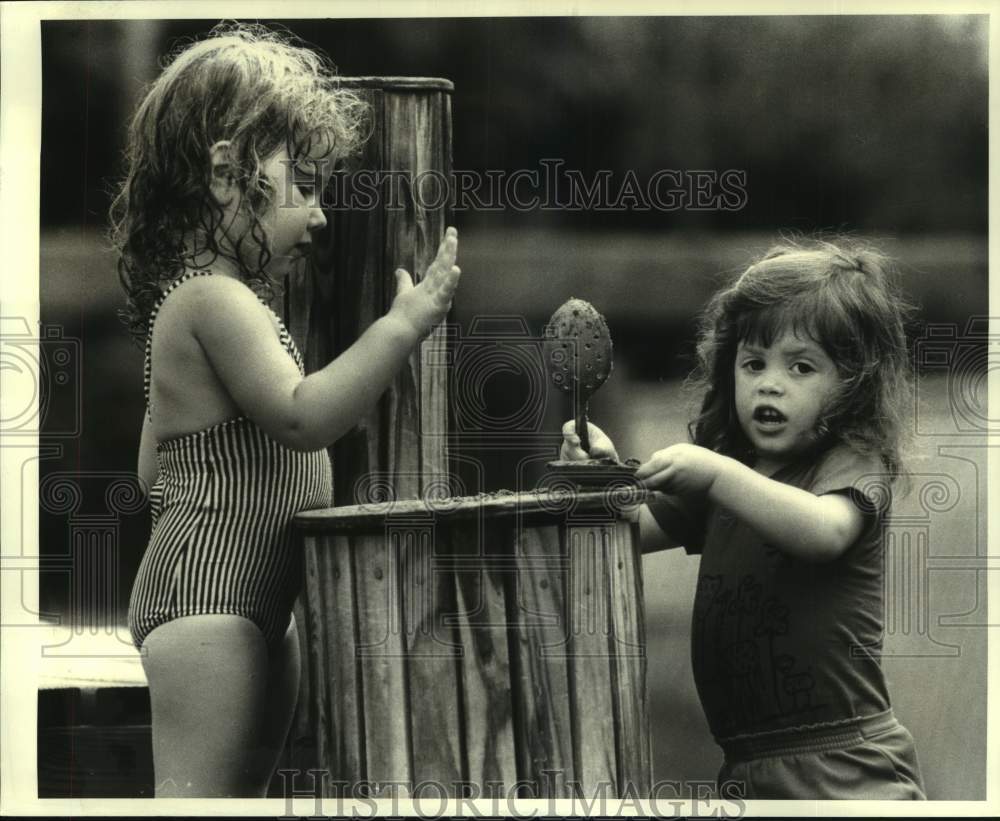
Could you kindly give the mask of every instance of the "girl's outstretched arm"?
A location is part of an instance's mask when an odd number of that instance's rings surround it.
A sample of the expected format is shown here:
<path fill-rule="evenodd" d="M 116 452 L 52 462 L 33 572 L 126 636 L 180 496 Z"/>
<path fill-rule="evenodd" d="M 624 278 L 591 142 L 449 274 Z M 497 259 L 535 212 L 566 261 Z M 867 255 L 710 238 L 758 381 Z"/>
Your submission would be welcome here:
<path fill-rule="evenodd" d="M 327 447 L 348 431 L 379 398 L 415 347 L 447 314 L 461 273 L 456 264 L 457 232 L 451 227 L 420 284 L 414 287 L 407 271 L 397 270 L 397 295 L 388 313 L 370 325 L 353 345 L 324 368 L 304 378 L 276 340 L 268 315 L 262 312 L 255 296 L 241 283 L 225 277 L 205 277 L 201 287 L 219 292 L 200 302 L 193 330 L 219 377 L 237 405 L 272 438 L 287 447 L 307 452 Z"/>
<path fill-rule="evenodd" d="M 711 501 L 725 508 L 755 529 L 763 539 L 791 556 L 808 561 L 823 562 L 837 558 L 858 538 L 864 525 L 863 513 L 847 496 L 834 493 L 818 496 L 810 492 L 768 478 L 736 460 L 695 445 L 679 444 L 657 452 L 635 474 L 649 486 L 668 492 L 706 492 Z"/>

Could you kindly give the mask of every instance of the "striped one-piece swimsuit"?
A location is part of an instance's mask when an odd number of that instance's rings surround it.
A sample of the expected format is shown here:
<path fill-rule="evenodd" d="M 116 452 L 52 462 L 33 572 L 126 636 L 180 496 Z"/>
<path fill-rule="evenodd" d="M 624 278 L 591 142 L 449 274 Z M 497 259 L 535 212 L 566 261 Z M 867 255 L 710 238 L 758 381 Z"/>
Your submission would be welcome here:
<path fill-rule="evenodd" d="M 332 505 L 332 471 L 327 451 L 298 452 L 272 441 L 249 417 L 241 416 L 158 444 L 157 449 L 158 476 L 150 492 L 152 531 L 131 594 L 128 617 L 131 637 L 138 648 L 153 628 L 180 617 L 198 614 L 234 614 L 248 618 L 260 628 L 270 649 L 283 639 L 301 583 L 302 557 L 293 537 L 291 519 L 298 511 Z M 151 314 L 145 354 L 144 379 L 146 401 L 149 408 L 153 322 L 165 298 L 185 280 L 211 271 L 191 271 L 175 280 L 157 302 Z M 276 315 L 282 344 L 304 375 L 303 360 L 286 328 Z"/>

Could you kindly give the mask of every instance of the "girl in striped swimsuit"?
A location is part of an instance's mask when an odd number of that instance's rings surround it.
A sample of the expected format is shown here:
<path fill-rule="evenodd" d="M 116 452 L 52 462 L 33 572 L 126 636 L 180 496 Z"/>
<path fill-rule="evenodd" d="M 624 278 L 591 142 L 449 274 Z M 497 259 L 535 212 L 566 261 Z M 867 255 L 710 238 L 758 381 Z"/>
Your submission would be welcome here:
<path fill-rule="evenodd" d="M 297 511 L 332 504 L 331 467 L 325 450 L 372 406 L 419 342 L 447 314 L 458 279 L 456 231 L 451 227 L 419 286 L 402 270 L 397 271 L 397 295 L 388 313 L 370 326 L 350 349 L 308 378 L 292 339 L 262 298 L 307 253 L 312 232 L 326 225 L 315 185 L 329 176 L 333 161 L 357 148 L 365 109 L 357 97 L 337 88 L 332 68 L 316 54 L 260 26 L 227 25 L 179 53 L 152 86 L 130 125 L 127 175 L 113 206 L 112 222 L 131 333 L 145 348 L 146 411 L 139 450 L 139 474 L 151 488 L 152 532 L 130 598 L 129 625 L 147 676 L 151 699 L 156 796 L 264 796 L 288 731 L 298 690 L 299 654 L 292 610 L 300 579 L 299 555 L 290 541 L 290 520 Z"/>

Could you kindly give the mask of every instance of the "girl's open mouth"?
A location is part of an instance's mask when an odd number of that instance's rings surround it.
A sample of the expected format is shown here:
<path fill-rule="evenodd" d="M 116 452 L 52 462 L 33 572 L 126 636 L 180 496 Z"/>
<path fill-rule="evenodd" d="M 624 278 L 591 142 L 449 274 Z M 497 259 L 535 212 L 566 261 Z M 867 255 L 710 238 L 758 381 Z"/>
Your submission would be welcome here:
<path fill-rule="evenodd" d="M 753 413 L 753 417 L 754 421 L 766 426 L 776 426 L 781 425 L 787 422 L 787 417 L 775 408 L 770 406 L 758 406 Z"/>

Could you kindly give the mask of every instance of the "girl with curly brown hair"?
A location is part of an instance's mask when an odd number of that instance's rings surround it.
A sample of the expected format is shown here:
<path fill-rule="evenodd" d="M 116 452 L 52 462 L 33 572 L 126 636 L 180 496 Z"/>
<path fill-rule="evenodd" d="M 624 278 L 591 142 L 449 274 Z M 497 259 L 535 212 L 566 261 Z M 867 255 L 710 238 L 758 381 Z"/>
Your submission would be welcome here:
<path fill-rule="evenodd" d="M 130 598 L 129 626 L 150 686 L 156 796 L 264 796 L 288 731 L 298 690 L 299 654 L 292 609 L 301 579 L 301 560 L 290 540 L 290 519 L 302 509 L 332 504 L 331 467 L 325 450 L 374 404 L 418 343 L 447 314 L 458 280 L 456 231 L 450 227 L 434 261 L 417 287 L 406 271 L 397 270 L 397 293 L 390 310 L 334 361 L 307 377 L 291 336 L 263 299 L 308 249 L 312 234 L 326 224 L 316 183 L 329 178 L 334 160 L 352 153 L 362 139 L 364 105 L 339 87 L 330 63 L 287 37 L 259 26 L 227 24 L 179 52 L 147 92 L 128 131 L 127 175 L 112 209 L 113 236 L 120 253 L 119 274 L 128 297 L 126 316 L 134 340 L 145 345 L 146 412 L 140 446 L 139 472 L 150 488 L 152 531 Z"/>

